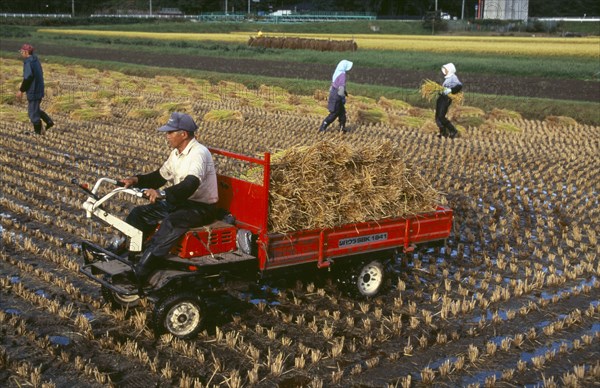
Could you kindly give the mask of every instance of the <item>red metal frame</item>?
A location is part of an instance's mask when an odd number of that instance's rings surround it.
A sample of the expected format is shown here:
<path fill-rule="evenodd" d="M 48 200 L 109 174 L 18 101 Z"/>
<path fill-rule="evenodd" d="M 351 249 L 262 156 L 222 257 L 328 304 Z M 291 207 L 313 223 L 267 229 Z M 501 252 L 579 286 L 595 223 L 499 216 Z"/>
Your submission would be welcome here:
<path fill-rule="evenodd" d="M 176 245 L 172 248 L 171 253 L 185 259 L 218 253 L 234 251 L 237 249 L 236 239 L 237 227 L 222 222 L 219 224 L 213 224 L 210 229 L 202 227 L 189 230 Z"/>
<path fill-rule="evenodd" d="M 270 162 L 270 153 L 265 152 L 263 159 L 252 157 L 214 148 L 208 148 L 212 153 L 262 166 L 263 170 L 263 177 L 262 186 L 239 179 L 223 175 L 218 175 L 219 191 L 219 200 L 218 205 L 222 208 L 227 209 L 233 214 L 236 219 L 236 225 L 242 228 L 248 229 L 258 235 L 258 252 L 259 266 L 261 270 L 265 268 L 267 260 L 267 250 L 264 248 L 269 246 L 268 224 L 269 212 Z"/>
<path fill-rule="evenodd" d="M 270 165 L 270 153 L 265 153 L 263 159 L 243 155 L 215 148 L 208 148 L 212 153 L 262 166 L 264 171 L 262 185 L 255 184 L 244 180 L 224 175 L 218 175 L 219 195 L 218 206 L 224 209 L 228 209 L 236 218 L 238 224 L 242 227 L 251 230 L 252 232 L 260 235 L 261 231 L 265 233 L 268 226 L 269 189 Z M 242 201 L 238 200 L 243 197 Z"/>

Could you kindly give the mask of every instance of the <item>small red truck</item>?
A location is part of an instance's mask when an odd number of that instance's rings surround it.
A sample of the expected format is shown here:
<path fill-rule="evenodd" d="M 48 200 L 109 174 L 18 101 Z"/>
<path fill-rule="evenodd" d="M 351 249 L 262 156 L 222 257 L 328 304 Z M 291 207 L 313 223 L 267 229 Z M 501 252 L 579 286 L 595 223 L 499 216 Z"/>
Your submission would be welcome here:
<path fill-rule="evenodd" d="M 203 317 L 203 290 L 226 287 L 224 279 L 251 274 L 256 278 L 271 273 L 282 273 L 274 270 L 304 265 L 327 271 L 342 270 L 348 281 L 361 296 L 368 297 L 376 295 L 382 288 L 388 276 L 387 269 L 389 263 L 418 246 L 443 243 L 451 232 L 454 212 L 448 207 L 438 206 L 436 210 L 404 218 L 392 218 L 344 225 L 328 229 L 302 230 L 286 234 L 272 233 L 268 228 L 270 168 L 270 153 L 265 153 L 262 159 L 217 149 L 211 149 L 212 154 L 263 167 L 262 184 L 255 183 L 225 175 L 218 175 L 219 206 L 228 216 L 207 226 L 189 230 L 172 250 L 172 255 L 151 275 L 145 288 L 140 291 L 129 275 L 132 269 L 131 252 L 139 251 L 141 246 L 139 231 L 135 230 L 106 211 L 102 204 L 115 195 L 123 192 L 142 197 L 142 190 L 117 188 L 102 197 L 97 196 L 100 184 L 107 181 L 116 184 L 114 180 L 102 177 L 91 190 L 80 184 L 89 196 L 83 206 L 89 217 L 95 216 L 130 236 L 130 253 L 119 256 L 89 241 L 82 242 L 82 250 L 85 263 L 80 271 L 102 285 L 102 294 L 106 301 L 115 306 L 133 306 L 139 303 L 139 297 L 146 297 L 154 304 L 153 325 L 157 332 L 168 332 L 180 338 L 190 338 L 200 330 Z"/>

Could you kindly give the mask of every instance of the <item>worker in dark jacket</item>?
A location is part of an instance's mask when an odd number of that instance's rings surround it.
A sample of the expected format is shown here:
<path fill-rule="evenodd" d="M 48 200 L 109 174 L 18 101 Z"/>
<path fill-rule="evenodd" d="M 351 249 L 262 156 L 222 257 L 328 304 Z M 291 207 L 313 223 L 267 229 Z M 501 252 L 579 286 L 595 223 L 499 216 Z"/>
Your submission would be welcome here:
<path fill-rule="evenodd" d="M 165 258 L 178 239 L 190 228 L 206 225 L 213 221 L 215 214 L 215 205 L 218 200 L 218 192 L 215 166 L 210 151 L 195 139 L 195 133 L 198 127 L 189 114 L 174 112 L 166 125 L 159 127 L 158 131 L 164 133 L 172 150 L 166 162 L 158 169 L 149 173 L 137 175 L 119 180 L 126 187 L 133 186 L 147 189 L 144 194 L 152 203 L 133 208 L 125 221 L 143 232 L 144 240 L 154 231 L 160 221 L 160 227 L 144 248 L 141 259 L 134 269 L 135 275 L 140 285 L 144 284 L 155 263 Z M 159 188 L 168 183 L 172 184 L 163 190 Z"/>
<path fill-rule="evenodd" d="M 452 101 L 448 95 L 457 93 L 462 90 L 462 84 L 456 75 L 456 68 L 453 63 L 449 63 L 442 66 L 442 72 L 444 76 L 444 81 L 442 85 L 444 88 L 436 102 L 435 120 L 440 132 L 439 137 L 446 137 L 455 138 L 458 132 L 454 126 L 446 117 L 449 107 Z"/>
<path fill-rule="evenodd" d="M 346 111 L 345 106 L 347 93 L 346 86 L 347 77 L 346 72 L 350 71 L 353 65 L 352 61 L 342 60 L 338 64 L 332 77 L 332 81 L 329 92 L 328 105 L 329 115 L 324 120 L 319 128 L 319 132 L 325 132 L 328 126 L 338 117 L 340 128 L 341 132 L 346 134 Z"/>
<path fill-rule="evenodd" d="M 28 104 L 28 113 L 30 120 L 33 123 L 35 134 L 42 134 L 42 119 L 46 125 L 46 129 L 51 128 L 54 124 L 53 120 L 41 109 L 41 102 L 44 96 L 44 83 L 42 66 L 38 58 L 34 53 L 34 48 L 29 44 L 24 44 L 19 51 L 24 60 L 23 73 L 23 80 L 16 95 L 17 99 L 21 100 L 23 93 L 26 93 Z"/>

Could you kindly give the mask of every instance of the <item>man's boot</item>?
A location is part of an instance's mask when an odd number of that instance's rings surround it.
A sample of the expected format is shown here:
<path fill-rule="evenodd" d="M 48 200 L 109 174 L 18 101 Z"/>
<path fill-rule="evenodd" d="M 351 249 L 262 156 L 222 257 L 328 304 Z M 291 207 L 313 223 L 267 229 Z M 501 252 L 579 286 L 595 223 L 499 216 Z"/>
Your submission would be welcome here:
<path fill-rule="evenodd" d="M 453 139 L 457 136 L 458 132 L 455 127 L 451 124 L 450 123 L 448 130 L 448 136 L 452 139 Z"/>
<path fill-rule="evenodd" d="M 447 137 L 448 135 L 446 128 L 442 127 L 440 127 L 439 130 L 438 138 Z"/>
<path fill-rule="evenodd" d="M 46 125 L 45 129 L 47 130 L 54 126 L 54 122 L 53 121 L 50 117 L 45 111 L 41 111 L 40 114 L 40 116 L 42 120 Z"/>
<path fill-rule="evenodd" d="M 344 124 L 340 124 L 340 128 L 339 126 L 340 131 L 344 134 L 347 133 L 348 130 L 347 129 L 345 125 L 345 122 Z"/>
<path fill-rule="evenodd" d="M 143 285 L 147 282 L 148 278 L 152 271 L 153 267 L 156 263 L 162 257 L 155 256 L 149 251 L 144 252 L 140 260 L 133 268 L 134 273 L 140 290 L 142 289 Z"/>
<path fill-rule="evenodd" d="M 38 122 L 33 124 L 34 128 L 34 132 L 39 135 L 43 134 L 42 133 L 42 123 L 40 122 Z"/>
<path fill-rule="evenodd" d="M 323 121 L 319 129 L 319 132 L 325 132 L 329 124 L 325 121 Z"/>
<path fill-rule="evenodd" d="M 125 236 L 121 235 L 117 235 L 111 239 L 106 248 L 106 250 L 116 254 L 116 255 L 120 255 L 126 252 L 127 250 L 127 240 Z"/>

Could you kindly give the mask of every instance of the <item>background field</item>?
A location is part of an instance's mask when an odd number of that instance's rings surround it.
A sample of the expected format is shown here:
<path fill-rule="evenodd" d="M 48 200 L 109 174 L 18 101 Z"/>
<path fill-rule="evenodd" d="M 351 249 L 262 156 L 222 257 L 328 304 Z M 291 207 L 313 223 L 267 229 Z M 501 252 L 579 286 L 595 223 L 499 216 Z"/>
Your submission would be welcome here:
<path fill-rule="evenodd" d="M 14 52 L 24 39 L 38 46 L 41 57 L 66 64 L 77 63 L 123 71 L 129 74 L 153 76 L 157 74 L 190 75 L 214 81 L 231 80 L 242 83 L 254 89 L 263 84 L 281 86 L 293 93 L 310 94 L 316 89 L 325 89 L 333 67 L 342 57 L 354 61 L 355 67 L 350 80 L 351 93 L 377 99 L 381 96 L 409 101 L 413 106 L 430 107 L 428 103 L 420 99 L 415 90 L 424 78 L 438 79 L 441 64 L 449 62 L 455 63 L 470 95 L 470 105 L 491 111 L 494 107 L 520 111 L 527 118 L 542 119 L 549 114 L 569 115 L 581 122 L 600 124 L 597 106 L 600 96 L 598 84 L 600 53 L 598 37 L 576 38 L 517 36 L 459 36 L 455 33 L 443 36 L 392 35 L 399 32 L 424 33 L 419 23 L 379 22 L 380 33 L 374 33 L 367 23 L 322 23 L 298 25 L 260 25 L 249 23 L 145 23 L 113 26 L 79 26 L 78 30 L 95 30 L 79 34 L 65 33 L 56 28 L 45 29 L 6 25 L 2 32 L 4 39 L 0 40 L 0 56 L 14 59 Z M 320 36 L 333 39 L 346 38 L 350 35 L 337 35 L 349 29 L 357 36 L 375 40 L 385 36 L 404 45 L 402 50 L 369 50 L 359 46 L 359 51 L 343 53 L 250 48 L 243 42 L 260 29 L 269 34 L 284 36 L 319 32 Z M 132 33 L 150 33 L 147 38 L 127 37 Z M 408 48 L 416 44 L 434 49 L 426 51 Z M 203 34 L 212 34 L 213 40 L 198 40 Z M 545 48 L 546 56 L 532 50 Z M 507 44 L 513 49 L 509 52 L 499 45 Z M 180 34 L 173 39 L 167 39 L 168 33 Z M 463 45 L 479 42 L 467 50 Z M 575 58 L 573 51 L 581 54 Z M 482 52 L 475 52 L 478 46 Z"/>
<path fill-rule="evenodd" d="M 495 96 L 476 96 L 451 112 L 452 120 L 461 126 L 458 140 L 437 139 L 431 102 L 416 106 L 416 89 L 401 100 L 379 92 L 390 89 L 350 84 L 354 90 L 372 90 L 372 97 L 355 92 L 348 98 L 350 133 L 344 137 L 332 131 L 318 137 L 317 126 L 326 113 L 326 90 L 332 66 L 325 65 L 323 82 L 252 77 L 253 88 L 238 82 L 238 75 L 210 73 L 207 79 L 173 69 L 125 66 L 120 62 L 87 62 L 81 67 L 68 57 L 43 59 L 48 91 L 44 104 L 58 125 L 40 137 L 31 134 L 24 104 L 14 100 L 14 92 L 21 79 L 21 67 L 13 52 L 3 51 L 1 65 L 0 173 L 3 183 L 0 189 L 0 379 L 10 386 L 109 386 L 128 387 L 151 386 L 368 386 L 593 386 L 600 378 L 600 294 L 599 199 L 600 126 L 573 114 L 559 113 L 569 101 L 506 97 L 518 106 L 539 104 L 538 119 L 527 118 L 528 109 L 501 109 L 504 100 Z M 386 293 L 367 302 L 350 295 L 331 279 L 308 274 L 271 278 L 256 286 L 241 285 L 230 292 L 206 295 L 209 319 L 204 333 L 188 343 L 165 336 L 156 340 L 149 329 L 152 306 L 116 311 L 103 304 L 99 287 L 79 274 L 81 237 L 104 243 L 112 236 L 108 228 L 86 221 L 80 203 L 86 198 L 69 183 L 72 176 L 91 183 L 101 176 L 117 177 L 156 168 L 168 151 L 164 139 L 155 132 L 173 110 L 191 112 L 200 124 L 199 140 L 207 145 L 252 154 L 328 139 L 358 147 L 369 142 L 390 141 L 405 152 L 406 161 L 444 193 L 457 218 L 450 238 L 443 248 L 415 252 L 408 267 L 395 263 L 396 276 Z M 598 106 L 597 98 L 571 104 L 569 113 Z M 110 210 L 124 216 L 132 204 L 119 201 Z M 229 111 L 230 120 L 210 121 L 208 113 Z M 76 39 L 63 42 L 83 51 L 87 43 Z M 260 85 L 263 80 L 288 88 Z M 287 52 L 280 55 L 293 61 L 295 53 Z M 480 98 L 489 106 L 472 106 Z M 431 79 L 440 70 L 432 64 Z M 128 73 L 111 70 L 122 65 Z M 298 86 L 307 83 L 307 94 Z M 215 50 L 228 52 L 222 44 Z"/>
<path fill-rule="evenodd" d="M 334 34 L 312 33 L 286 33 L 284 37 L 329 40 L 354 40 L 362 50 L 420 51 L 437 53 L 486 54 L 521 56 L 547 56 L 570 57 L 577 59 L 589 58 L 594 59 L 598 57 L 597 46 L 600 41 L 598 37 L 580 38 L 547 38 L 541 39 L 532 37 L 448 36 L 410 36 L 378 34 Z M 56 29 L 42 28 L 37 31 L 41 34 L 57 34 L 61 36 L 90 36 L 98 38 L 115 38 L 128 39 L 132 38 L 155 40 L 204 42 L 222 42 L 242 44 L 248 42 L 248 32 L 210 33 L 183 33 L 128 31 L 112 31 L 73 29 Z M 282 36 L 278 33 L 263 33 L 267 36 Z"/>

